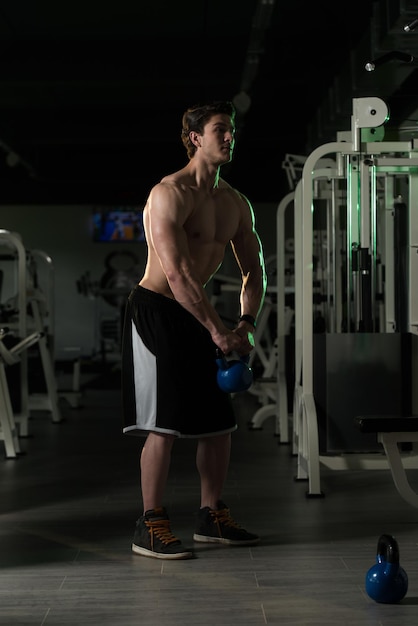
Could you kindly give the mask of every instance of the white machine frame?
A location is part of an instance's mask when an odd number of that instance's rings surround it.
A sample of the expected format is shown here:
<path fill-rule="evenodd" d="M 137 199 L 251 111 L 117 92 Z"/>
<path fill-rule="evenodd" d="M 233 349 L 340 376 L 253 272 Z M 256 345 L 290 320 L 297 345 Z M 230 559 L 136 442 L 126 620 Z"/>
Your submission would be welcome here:
<path fill-rule="evenodd" d="M 318 423 L 313 386 L 313 214 L 314 181 L 321 177 L 335 178 L 348 176 L 345 164 L 354 155 L 358 157 L 359 167 L 348 183 L 348 200 L 349 212 L 356 213 L 358 204 L 366 208 L 375 201 L 375 178 L 377 173 L 405 172 L 409 174 L 409 206 L 415 206 L 418 192 L 418 143 L 414 140 L 403 142 L 366 141 L 373 136 L 373 130 L 383 125 L 388 117 L 388 106 L 378 98 L 360 98 L 353 100 L 353 111 L 351 123 L 351 132 L 341 133 L 340 140 L 320 146 L 305 161 L 302 177 L 295 190 L 295 370 L 295 380 L 293 414 L 293 441 L 298 460 L 297 479 L 309 481 L 308 496 L 321 496 L 320 465 L 324 464 L 332 469 L 367 468 L 379 469 L 388 468 L 388 461 L 394 475 L 395 483 L 403 496 L 414 506 L 418 506 L 418 497 L 410 498 L 410 487 L 406 488 L 401 457 L 395 443 L 399 441 L 405 441 L 406 433 L 378 434 L 378 440 L 383 444 L 387 457 L 364 453 L 330 456 L 319 455 Z M 408 275 L 410 295 L 408 317 L 408 329 L 410 333 L 418 334 L 418 300 L 414 295 L 418 277 L 418 210 L 410 210 L 409 215 L 410 249 Z M 362 219 L 354 238 L 364 247 L 369 248 L 373 245 L 375 224 L 367 217 Z M 385 305 L 386 330 L 393 333 L 393 285 L 388 284 L 388 301 Z M 320 159 L 329 154 L 336 155 L 336 170 L 317 170 L 317 164 Z M 409 467 L 418 468 L 418 455 L 409 452 L 406 462 Z M 371 156 L 372 166 L 362 167 L 364 155 Z M 417 435 L 409 434 L 409 441 L 417 441 Z M 357 222 L 353 218 L 352 228 L 357 229 Z"/>

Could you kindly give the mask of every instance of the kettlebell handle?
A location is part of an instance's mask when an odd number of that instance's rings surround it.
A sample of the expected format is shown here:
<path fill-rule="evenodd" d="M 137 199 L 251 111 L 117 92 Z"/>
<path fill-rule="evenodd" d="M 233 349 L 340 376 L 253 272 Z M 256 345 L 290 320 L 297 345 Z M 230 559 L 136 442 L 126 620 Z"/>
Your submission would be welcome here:
<path fill-rule="evenodd" d="M 239 360 L 243 362 L 248 364 L 249 360 L 249 354 L 240 356 L 237 352 L 232 351 L 234 352 L 229 353 L 226 355 L 218 348 L 216 348 L 216 357 L 218 360 L 222 360 L 226 362 L 226 363 L 230 360 Z"/>
<path fill-rule="evenodd" d="M 382 556 L 386 562 L 392 564 L 399 564 L 399 547 L 397 542 L 392 535 L 383 534 L 379 538 L 377 548 L 377 559 L 382 562 Z"/>

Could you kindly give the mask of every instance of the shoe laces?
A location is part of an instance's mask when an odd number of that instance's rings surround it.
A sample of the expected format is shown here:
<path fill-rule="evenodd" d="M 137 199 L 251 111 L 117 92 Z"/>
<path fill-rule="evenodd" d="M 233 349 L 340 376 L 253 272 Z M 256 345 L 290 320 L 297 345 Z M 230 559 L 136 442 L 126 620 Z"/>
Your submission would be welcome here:
<path fill-rule="evenodd" d="M 172 534 L 170 527 L 170 521 L 167 519 L 161 519 L 159 520 L 145 520 L 145 524 L 148 528 L 151 534 L 151 538 L 152 544 L 155 537 L 165 544 L 171 544 L 179 540 Z"/>
<path fill-rule="evenodd" d="M 210 512 L 215 521 L 219 530 L 221 525 L 223 525 L 237 529 L 241 529 L 238 523 L 231 517 L 229 508 L 223 508 L 225 509 L 215 510 L 211 509 Z"/>

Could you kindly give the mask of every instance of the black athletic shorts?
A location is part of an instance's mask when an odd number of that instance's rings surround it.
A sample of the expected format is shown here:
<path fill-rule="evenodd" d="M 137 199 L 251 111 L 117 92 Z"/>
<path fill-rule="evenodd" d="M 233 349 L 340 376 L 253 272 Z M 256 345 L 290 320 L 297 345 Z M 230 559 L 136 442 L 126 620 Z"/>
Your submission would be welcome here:
<path fill-rule="evenodd" d="M 137 285 L 129 295 L 125 315 L 122 348 L 122 397 L 125 434 L 145 435 L 149 432 L 173 434 L 179 437 L 202 437 L 231 432 L 237 428 L 230 396 L 219 389 L 216 379 L 216 348 L 207 329 L 176 301 Z"/>

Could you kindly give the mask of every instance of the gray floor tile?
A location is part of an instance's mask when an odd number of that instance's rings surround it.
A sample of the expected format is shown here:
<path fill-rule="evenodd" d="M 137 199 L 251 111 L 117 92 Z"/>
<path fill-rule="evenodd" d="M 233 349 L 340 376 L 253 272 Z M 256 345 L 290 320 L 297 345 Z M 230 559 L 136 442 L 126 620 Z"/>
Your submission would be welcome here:
<path fill-rule="evenodd" d="M 291 625 L 352 626 L 416 626 L 418 618 L 418 512 L 400 498 L 388 471 L 322 471 L 323 498 L 306 498 L 306 482 L 294 480 L 296 461 L 289 445 L 278 445 L 273 422 L 267 421 L 262 431 L 250 431 L 247 425 L 257 405 L 252 395 L 234 398 L 241 428 L 234 434 L 231 466 L 224 497 L 238 522 L 262 536 L 259 546 L 241 548 L 193 543 L 192 538 L 196 511 L 199 505 L 199 484 L 194 462 L 194 442 L 178 441 L 173 452 L 172 471 L 167 489 L 167 503 L 175 533 L 195 551 L 193 560 L 165 562 L 133 555 L 130 547 L 136 519 L 139 514 L 138 459 L 142 441 L 121 436 L 119 390 L 85 390 L 82 408 L 75 410 L 63 405 L 64 423 L 54 425 L 41 413 L 31 418 L 31 437 L 21 441 L 24 453 L 16 460 L 0 460 L 0 625 L 43 626 L 117 626 L 178 626 Z M 401 563 L 409 577 L 408 591 L 401 603 L 394 605 L 378 604 L 365 593 L 365 575 L 375 562 L 377 541 L 381 533 L 394 534 L 399 544 Z M 412 477 L 418 482 L 418 471 Z"/>

